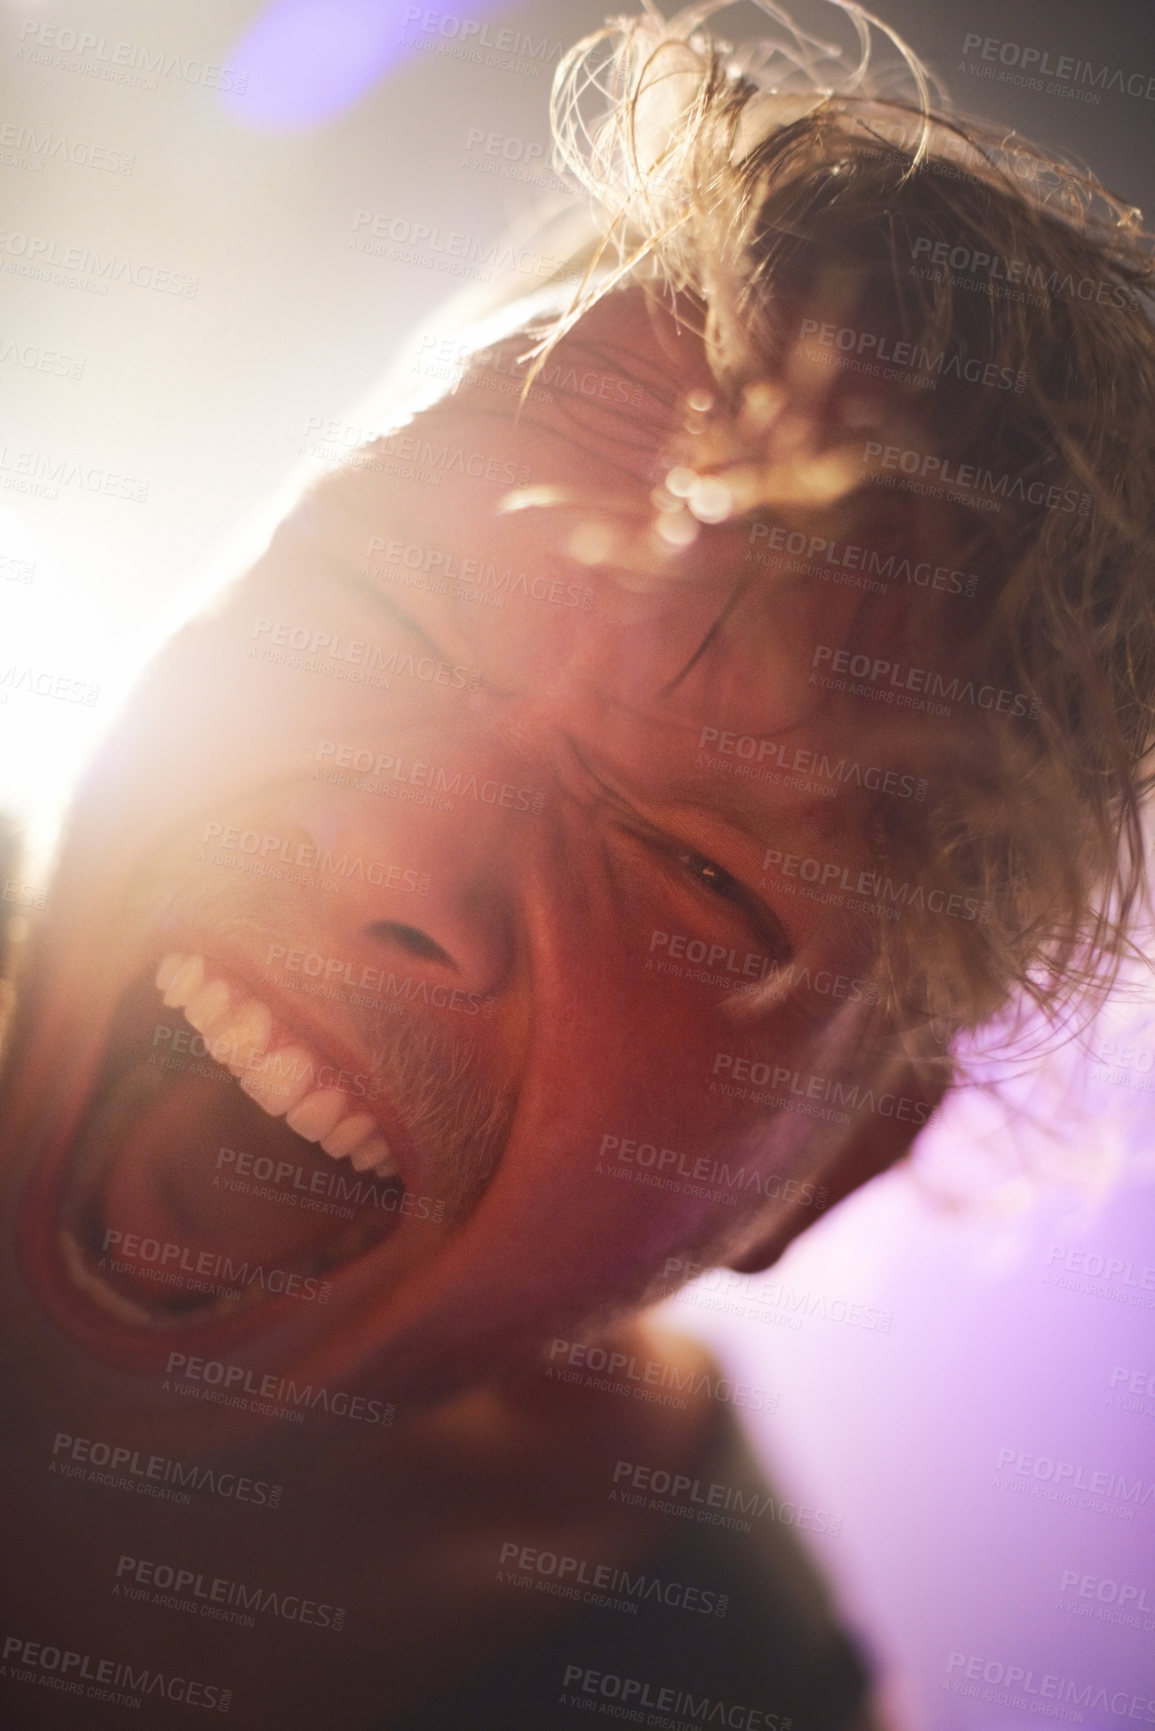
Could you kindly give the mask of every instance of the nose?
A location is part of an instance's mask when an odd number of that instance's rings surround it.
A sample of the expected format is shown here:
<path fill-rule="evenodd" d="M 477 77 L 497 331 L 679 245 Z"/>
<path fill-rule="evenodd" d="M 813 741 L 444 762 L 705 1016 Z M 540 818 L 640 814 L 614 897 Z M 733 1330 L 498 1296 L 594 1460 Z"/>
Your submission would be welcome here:
<path fill-rule="evenodd" d="M 402 967 L 416 978 L 482 997 L 496 997 L 509 985 L 518 951 L 517 886 L 519 867 L 534 843 L 530 830 L 543 820 L 530 809 L 510 765 L 478 764 L 475 753 L 468 767 L 435 777 L 427 763 L 402 764 L 409 779 L 376 782 L 377 792 L 354 788 L 310 788 L 298 803 L 297 820 L 317 849 L 317 875 L 336 887 L 324 900 L 326 922 L 339 948 L 380 965 Z"/>

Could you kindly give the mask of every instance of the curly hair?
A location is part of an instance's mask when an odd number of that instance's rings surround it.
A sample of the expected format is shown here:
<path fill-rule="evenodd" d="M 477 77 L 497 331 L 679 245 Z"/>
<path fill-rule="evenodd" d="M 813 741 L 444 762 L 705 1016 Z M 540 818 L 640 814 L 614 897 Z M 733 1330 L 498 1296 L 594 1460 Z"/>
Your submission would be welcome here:
<path fill-rule="evenodd" d="M 878 702 L 894 743 L 927 779 L 926 801 L 873 800 L 867 830 L 887 882 L 942 885 L 982 911 L 976 919 L 933 918 L 917 895 L 874 934 L 886 1013 L 904 1030 L 975 1027 L 1024 999 L 1053 1020 L 1102 996 L 1133 949 L 1147 884 L 1142 815 L 1155 706 L 1155 327 L 1149 314 L 1155 267 L 1140 212 L 1115 199 L 1087 170 L 955 112 L 910 49 L 851 0 L 832 0 L 858 33 L 856 60 L 799 31 L 775 5 L 761 5 L 782 34 L 735 48 L 705 30 L 719 0 L 663 17 L 652 5 L 578 43 L 558 67 L 552 103 L 558 162 L 592 195 L 600 215 L 583 283 L 535 351 L 538 366 L 595 301 L 620 285 L 643 283 L 703 337 L 718 393 L 692 406 L 673 507 L 692 520 L 683 542 L 725 520 L 864 524 L 891 553 L 936 545 L 979 578 L 971 604 L 898 586 L 881 556 L 853 626 L 864 651 L 924 667 L 907 685 L 958 699 L 900 713 Z M 807 466 L 775 454 L 775 430 L 800 399 L 815 408 L 825 390 L 825 431 Z M 864 701 L 862 689 L 826 697 L 850 728 Z M 881 70 L 870 62 L 876 32 L 894 52 Z M 773 559 L 756 580 L 776 581 Z"/>

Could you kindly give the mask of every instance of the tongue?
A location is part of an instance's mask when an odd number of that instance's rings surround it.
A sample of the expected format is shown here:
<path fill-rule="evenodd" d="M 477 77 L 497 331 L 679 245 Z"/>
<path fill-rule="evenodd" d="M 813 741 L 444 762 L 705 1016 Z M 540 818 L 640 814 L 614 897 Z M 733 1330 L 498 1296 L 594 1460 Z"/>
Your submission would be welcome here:
<path fill-rule="evenodd" d="M 143 1110 L 133 1114 L 107 1167 L 102 1188 L 102 1232 L 118 1274 L 175 1308 L 212 1301 L 214 1289 L 222 1284 L 219 1259 L 291 1269 L 340 1229 L 325 1195 L 336 1164 L 251 1101 L 223 1070 L 219 1077 L 195 1075 L 169 1079 Z"/>

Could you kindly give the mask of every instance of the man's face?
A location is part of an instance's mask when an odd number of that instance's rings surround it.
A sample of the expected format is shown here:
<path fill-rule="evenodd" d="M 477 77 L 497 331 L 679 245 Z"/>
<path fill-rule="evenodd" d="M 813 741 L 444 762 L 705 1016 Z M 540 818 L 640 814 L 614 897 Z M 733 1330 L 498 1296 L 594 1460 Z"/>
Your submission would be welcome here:
<path fill-rule="evenodd" d="M 73 826 L 12 1108 L 26 1276 L 38 1301 L 85 1353 L 132 1372 L 162 1370 L 175 1352 L 305 1374 L 405 1401 L 459 1389 L 623 1315 L 694 1264 L 742 1254 L 776 1220 L 812 1218 L 827 1175 L 864 1123 L 829 1102 L 860 1073 L 867 953 L 846 897 L 807 898 L 783 861 L 818 861 L 851 881 L 867 858 L 857 807 L 831 786 L 784 768 L 808 751 L 844 750 L 808 679 L 813 647 L 845 633 L 854 603 L 802 578 L 751 582 L 745 529 L 720 527 L 641 574 L 636 555 L 683 431 L 688 392 L 709 382 L 696 341 L 654 328 L 638 295 L 605 302 L 559 350 L 555 389 L 535 389 L 518 415 L 508 377 L 482 375 L 408 429 L 422 451 L 351 468 L 305 502 L 254 571 L 168 648 L 92 778 Z"/>

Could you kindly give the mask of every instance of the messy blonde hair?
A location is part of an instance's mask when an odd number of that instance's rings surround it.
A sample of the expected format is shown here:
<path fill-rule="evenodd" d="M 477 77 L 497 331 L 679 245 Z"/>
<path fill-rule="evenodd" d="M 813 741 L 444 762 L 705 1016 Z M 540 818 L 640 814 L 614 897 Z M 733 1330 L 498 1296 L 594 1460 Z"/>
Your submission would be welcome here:
<path fill-rule="evenodd" d="M 863 390 L 883 426 L 898 424 L 940 460 L 1004 477 L 999 510 L 964 494 L 934 504 L 936 529 L 983 579 L 979 596 L 964 611 L 941 597 L 862 599 L 855 630 L 910 651 L 949 641 L 950 668 L 1016 696 L 1015 713 L 968 712 L 965 725 L 906 720 L 894 736 L 928 779 L 925 803 L 877 798 L 867 831 L 888 872 L 947 885 L 983 909 L 975 921 L 907 916 L 879 926 L 876 951 L 886 1013 L 905 1027 L 973 1028 L 1022 998 L 1055 1019 L 1108 989 L 1132 944 L 1146 884 L 1141 814 L 1155 702 L 1155 623 L 1151 571 L 1155 532 L 1155 333 L 1148 309 L 1155 271 L 1140 213 L 1117 200 L 1087 171 L 955 113 L 909 48 L 851 0 L 832 0 L 858 34 L 857 58 L 803 33 L 774 4 L 761 5 L 779 34 L 735 49 L 705 30 L 719 0 L 663 17 L 652 5 L 580 42 L 558 66 L 552 110 L 559 161 L 596 201 L 600 233 L 581 287 L 538 349 L 539 361 L 607 291 L 643 281 L 702 335 L 718 389 L 690 465 L 702 478 L 730 483 L 730 516 L 766 510 L 802 523 L 818 495 L 787 498 L 766 448 L 795 367 L 800 314 L 818 305 L 847 327 L 883 333 L 926 354 L 953 352 L 1013 370 L 1014 391 L 976 388 L 942 377 L 933 393 L 855 379 L 844 388 L 861 429 Z M 909 267 L 937 255 L 1019 261 L 1016 286 Z M 878 476 L 859 473 L 831 487 L 827 459 L 822 504 L 870 510 Z M 911 491 L 889 493 L 914 522 L 930 508 Z M 870 64 L 877 36 L 891 64 Z"/>

